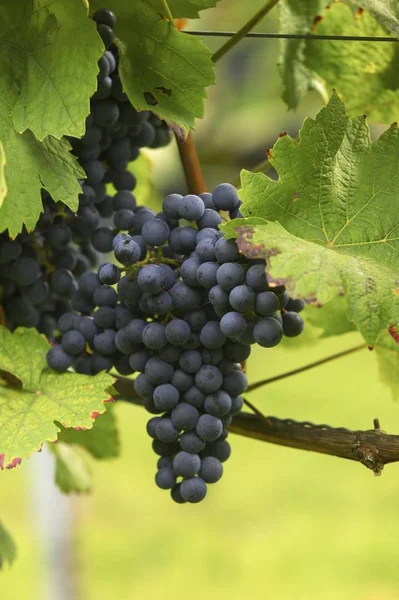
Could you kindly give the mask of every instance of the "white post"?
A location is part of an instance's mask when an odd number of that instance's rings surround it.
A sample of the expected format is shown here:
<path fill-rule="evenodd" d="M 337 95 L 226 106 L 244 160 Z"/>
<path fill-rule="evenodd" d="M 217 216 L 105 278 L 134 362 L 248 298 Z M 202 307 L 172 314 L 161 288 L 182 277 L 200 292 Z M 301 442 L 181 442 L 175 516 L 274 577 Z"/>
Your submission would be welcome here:
<path fill-rule="evenodd" d="M 55 462 L 55 457 L 44 444 L 42 451 L 28 460 L 31 479 L 31 504 L 38 541 L 38 553 L 42 560 L 37 562 L 43 566 L 41 575 L 43 583 L 43 590 L 40 600 L 80 600 L 81 596 L 78 589 L 77 562 L 75 543 L 75 532 L 77 527 L 75 505 L 72 497 L 62 494 L 54 484 Z"/>

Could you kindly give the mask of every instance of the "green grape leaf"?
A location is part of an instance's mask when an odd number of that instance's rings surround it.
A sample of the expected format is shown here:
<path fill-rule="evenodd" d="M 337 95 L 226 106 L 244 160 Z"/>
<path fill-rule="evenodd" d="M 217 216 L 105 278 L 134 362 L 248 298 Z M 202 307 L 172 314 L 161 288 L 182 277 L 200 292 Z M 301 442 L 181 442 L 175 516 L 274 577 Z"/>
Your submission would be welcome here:
<path fill-rule="evenodd" d="M 377 354 L 377 359 L 379 367 L 380 380 L 391 387 L 393 399 L 398 400 L 399 380 L 399 358 L 398 345 L 393 338 L 382 334 L 380 339 L 378 341 L 375 350 Z"/>
<path fill-rule="evenodd" d="M 21 382 L 21 386 L 25 389 L 34 392 L 39 385 L 42 371 L 46 368 L 46 354 L 49 348 L 49 345 L 45 338 L 32 328 L 19 328 L 12 333 L 7 328 L 0 326 L 0 371 L 11 374 Z"/>
<path fill-rule="evenodd" d="M 270 153 L 269 160 L 280 176 L 277 182 L 262 174 L 243 172 L 240 196 L 244 203 L 241 210 L 249 219 L 231 221 L 223 227 L 230 234 L 238 233 L 238 244 L 246 256 L 268 258 L 267 272 L 272 284 L 285 284 L 294 297 L 303 297 L 309 302 L 328 303 L 337 296 L 346 295 L 348 304 L 347 319 L 355 325 L 370 346 L 384 346 L 397 335 L 399 328 L 399 204 L 396 200 L 399 181 L 398 161 L 399 149 L 399 130 L 395 124 L 371 144 L 368 127 L 363 117 L 347 118 L 343 104 L 334 93 L 327 107 L 323 108 L 315 119 L 305 119 L 298 142 L 287 136 L 280 138 Z M 399 342 L 395 347 L 399 353 Z"/>
<path fill-rule="evenodd" d="M 0 9 L 0 27 L 1 71 L 8 73 L 13 83 L 14 101 L 8 108 L 11 113 L 16 132 L 22 133 L 29 128 L 41 142 L 48 134 L 60 139 L 64 135 L 80 137 L 84 134 L 86 117 L 90 109 L 89 98 L 96 91 L 98 67 L 97 62 L 103 52 L 103 44 L 96 30 L 96 25 L 88 16 L 87 6 L 80 0 L 72 2 L 68 0 L 21 0 Z M 8 77 L 0 85 L 0 96 L 8 95 L 3 86 L 8 85 Z"/>
<path fill-rule="evenodd" d="M 59 429 L 55 420 L 65 427 L 79 427 L 89 429 L 93 426 L 94 419 L 101 413 L 105 412 L 104 401 L 109 398 L 108 388 L 112 385 L 113 378 L 105 373 L 101 373 L 93 377 L 71 373 L 57 373 L 46 368 L 45 357 L 50 346 L 45 342 L 43 337 L 32 329 L 19 329 L 13 334 L 5 334 L 1 326 L 2 342 L 0 354 L 0 468 L 16 466 L 23 459 L 40 450 L 43 442 L 56 440 Z M 32 346 L 36 336 L 36 347 Z"/>
<path fill-rule="evenodd" d="M 0 208 L 0 232 L 8 229 L 10 237 L 14 237 L 21 231 L 24 224 L 29 231 L 33 229 L 43 209 L 40 188 L 45 188 L 51 195 L 55 202 L 64 202 L 73 212 L 78 209 L 78 195 L 82 191 L 77 178 L 83 179 L 85 175 L 83 170 L 70 152 L 70 144 L 65 140 L 58 140 L 53 137 L 49 136 L 42 142 L 37 141 L 32 133 L 27 131 L 21 135 L 14 131 L 10 117 L 6 113 L 6 107 L 0 96 L 0 139 L 3 145 L 5 154 L 5 183 L 7 187 L 7 194 Z"/>
<path fill-rule="evenodd" d="M 0 570 L 4 565 L 6 561 L 11 566 L 14 561 L 16 557 L 16 547 L 13 539 L 10 534 L 1 521 L 0 522 Z"/>
<path fill-rule="evenodd" d="M 120 443 L 117 425 L 112 404 L 107 404 L 107 411 L 97 417 L 92 428 L 88 430 L 70 428 L 68 429 L 60 425 L 60 432 L 57 440 L 70 444 L 77 445 L 83 447 L 94 457 L 98 459 L 106 459 L 118 457 L 120 453 Z"/>
<path fill-rule="evenodd" d="M 174 18 L 199 18 L 199 11 L 210 8 L 215 7 L 219 0 L 168 0 L 168 6 Z M 152 5 L 157 11 L 165 16 L 167 16 L 163 3 L 159 0 L 148 0 L 148 3 Z"/>
<path fill-rule="evenodd" d="M 87 452 L 76 446 L 72 446 L 58 441 L 57 443 L 48 445 L 55 457 L 56 462 L 55 469 L 55 483 L 63 493 L 89 493 L 92 489 L 92 473 L 88 459 Z"/>
<path fill-rule="evenodd" d="M 153 110 L 162 118 L 177 125 L 185 132 L 193 128 L 195 119 L 203 117 L 205 92 L 205 88 L 214 83 L 213 63 L 211 59 L 212 53 L 199 38 L 179 31 L 170 23 L 163 19 L 158 10 L 144 0 L 135 0 L 134 4 L 124 0 L 110 0 L 107 5 L 119 16 L 115 30 L 121 55 L 119 69 L 123 87 L 136 110 Z M 90 4 L 93 11 L 103 5 L 101 0 L 96 0 Z"/>
<path fill-rule="evenodd" d="M 397 8 L 397 0 L 351 0 L 351 4 L 358 6 L 360 10 L 364 9 L 370 12 L 385 30 L 393 33 L 399 38 L 399 22 Z"/>
<path fill-rule="evenodd" d="M 356 330 L 355 325 L 349 321 L 347 316 L 348 308 L 347 298 L 344 296 L 337 296 L 326 304 L 321 306 L 316 306 L 308 305 L 306 308 L 306 319 L 312 326 L 322 330 L 320 336 L 322 338 L 340 335 Z"/>
<path fill-rule="evenodd" d="M 314 87 L 319 86 L 312 71 L 305 65 L 304 56 L 306 41 L 295 39 L 283 39 L 280 43 L 280 54 L 278 62 L 279 70 L 282 78 L 283 88 L 282 96 L 289 109 L 295 109 L 306 92 Z M 330 0 L 289 0 L 280 0 L 278 5 L 279 13 L 279 32 L 287 34 L 306 34 L 310 32 L 315 19 L 325 6 L 329 4 Z"/>
<path fill-rule="evenodd" d="M 369 121 L 387 123 L 397 120 L 399 109 L 399 85 L 397 74 L 399 59 L 399 51 L 398 44 L 373 42 L 357 42 L 353 44 L 346 44 L 339 41 L 330 41 L 321 43 L 317 40 L 306 41 L 304 64 L 309 70 L 315 72 L 323 81 L 324 88 L 329 90 L 336 87 L 348 113 L 353 115 L 366 114 Z M 318 23 L 314 33 L 325 35 L 367 36 L 371 37 L 386 36 L 386 32 L 370 14 L 364 11 L 354 16 L 351 8 L 342 3 L 334 3 L 323 13 L 323 17 Z"/>
<path fill-rule="evenodd" d="M 2 143 L 0 139 L 0 207 L 2 206 L 5 196 L 6 198 L 7 192 L 7 186 L 5 178 L 5 162 L 6 164 L 4 148 Z"/>

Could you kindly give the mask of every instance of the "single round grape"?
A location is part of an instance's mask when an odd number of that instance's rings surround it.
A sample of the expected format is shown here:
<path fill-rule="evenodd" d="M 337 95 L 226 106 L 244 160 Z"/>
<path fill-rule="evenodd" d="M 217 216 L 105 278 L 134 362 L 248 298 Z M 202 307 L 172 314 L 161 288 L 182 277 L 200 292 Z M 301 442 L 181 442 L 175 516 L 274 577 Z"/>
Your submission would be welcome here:
<path fill-rule="evenodd" d="M 82 274 L 79 279 L 78 284 L 79 290 L 88 297 L 92 297 L 94 292 L 96 288 L 100 286 L 100 281 L 97 274 L 89 271 Z"/>
<path fill-rule="evenodd" d="M 226 291 L 230 291 L 234 288 L 243 284 L 245 280 L 245 271 L 241 265 L 237 263 L 233 262 L 228 262 L 221 265 L 218 270 L 217 275 L 217 283 Z"/>
<path fill-rule="evenodd" d="M 193 374 L 197 372 L 200 368 L 203 362 L 200 352 L 194 350 L 190 350 L 182 353 L 179 359 L 179 365 L 182 370 L 186 373 Z"/>
<path fill-rule="evenodd" d="M 240 285 L 233 288 L 230 293 L 229 297 L 229 301 L 234 310 L 241 312 L 247 312 L 252 310 L 254 306 L 256 298 L 256 294 L 251 288 L 246 285 Z"/>
<path fill-rule="evenodd" d="M 295 337 L 301 334 L 304 328 L 304 321 L 297 312 L 287 311 L 282 313 L 283 328 L 283 332 L 285 336 L 290 337 Z"/>
<path fill-rule="evenodd" d="M 227 359 L 236 363 L 241 363 L 247 360 L 251 353 L 251 349 L 250 345 L 240 343 L 239 341 L 229 340 L 224 347 L 224 357 Z"/>
<path fill-rule="evenodd" d="M 206 484 L 202 478 L 198 477 L 192 477 L 194 478 L 185 479 L 180 485 L 180 494 L 184 501 L 191 503 L 197 503 L 201 501 L 205 498 L 207 492 L 207 488 Z"/>
<path fill-rule="evenodd" d="M 196 425 L 196 432 L 198 436 L 206 442 L 211 442 L 217 440 L 221 434 L 223 429 L 222 423 L 220 419 L 212 415 L 208 414 L 205 414 L 200 416 Z"/>
<path fill-rule="evenodd" d="M 74 330 L 70 330 L 63 335 L 61 344 L 64 351 L 68 354 L 72 356 L 79 354 L 84 350 L 85 346 L 85 339 L 83 335 L 78 331 Z"/>
<path fill-rule="evenodd" d="M 145 366 L 148 361 L 152 356 L 150 352 L 146 349 L 142 349 L 137 351 L 132 354 L 129 359 L 129 363 L 133 371 L 144 372 Z"/>
<path fill-rule="evenodd" d="M 165 288 L 166 276 L 164 270 L 157 265 L 153 264 L 149 264 L 142 267 L 139 272 L 137 277 L 137 281 L 142 291 L 154 294 L 161 292 Z"/>
<path fill-rule="evenodd" d="M 112 29 L 108 25 L 102 24 L 97 25 L 97 30 L 103 42 L 105 47 L 108 48 L 111 46 L 115 39 L 115 35 Z"/>
<path fill-rule="evenodd" d="M 205 399 L 205 395 L 196 385 L 192 385 L 191 387 L 184 392 L 183 397 L 184 401 L 198 409 L 202 409 L 204 405 Z"/>
<path fill-rule="evenodd" d="M 113 219 L 116 229 L 121 230 L 128 230 L 133 228 L 135 220 L 135 216 L 133 212 L 127 208 L 123 208 L 116 211 L 114 215 L 114 219 Z"/>
<path fill-rule="evenodd" d="M 178 404 L 179 400 L 179 392 L 173 384 L 167 383 L 165 384 L 157 385 L 153 393 L 153 399 L 156 407 L 163 411 L 167 411 L 171 410 Z"/>
<path fill-rule="evenodd" d="M 120 269 L 116 265 L 108 263 L 102 266 L 99 271 L 99 277 L 100 281 L 104 284 L 111 285 L 115 284 L 119 281 L 120 277 Z"/>
<path fill-rule="evenodd" d="M 161 246 L 168 241 L 169 233 L 169 228 L 167 224 L 161 220 L 156 218 L 154 218 L 145 222 L 142 227 L 141 234 L 145 243 L 151 246 Z"/>
<path fill-rule="evenodd" d="M 66 371 L 73 364 L 73 360 L 71 356 L 64 351 L 60 345 L 55 345 L 48 351 L 47 356 L 47 362 L 49 367 L 57 371 L 62 372 Z"/>
<path fill-rule="evenodd" d="M 195 252 L 201 261 L 202 262 L 215 261 L 215 249 L 216 241 L 210 238 L 205 238 L 197 244 Z"/>
<path fill-rule="evenodd" d="M 165 327 L 161 324 L 156 322 L 152 322 L 147 324 L 143 330 L 142 335 L 142 340 L 145 346 L 150 349 L 154 350 L 158 350 L 165 346 L 167 342 L 165 334 Z"/>
<path fill-rule="evenodd" d="M 246 390 L 248 383 L 246 375 L 242 371 L 235 369 L 231 373 L 224 376 L 222 389 L 228 393 L 231 397 L 235 397 L 240 395 Z"/>
<path fill-rule="evenodd" d="M 113 29 L 116 23 L 116 17 L 114 13 L 110 10 L 105 8 L 103 8 L 96 11 L 93 16 L 93 20 L 98 24 L 103 24 L 108 26 Z"/>
<path fill-rule="evenodd" d="M 302 311 L 305 308 L 306 304 L 304 300 L 297 298 L 299 299 L 294 299 L 290 297 L 288 302 L 286 306 L 286 310 L 290 312 L 294 312 L 298 313 Z"/>
<path fill-rule="evenodd" d="M 205 446 L 205 442 L 193 431 L 187 431 L 182 434 L 180 438 L 180 445 L 183 451 L 187 452 L 191 454 L 196 454 L 200 452 Z"/>
<path fill-rule="evenodd" d="M 168 218 L 175 219 L 180 219 L 179 206 L 183 196 L 179 194 L 170 194 L 165 198 L 163 202 L 162 209 L 165 214 Z"/>
<path fill-rule="evenodd" d="M 183 350 L 180 347 L 174 346 L 171 344 L 166 344 L 165 346 L 158 351 L 160 358 L 171 364 L 177 362 Z"/>
<path fill-rule="evenodd" d="M 114 327 L 116 315 L 114 307 L 104 306 L 99 307 L 93 314 L 92 312 L 93 319 L 97 327 L 104 329 L 109 329 Z"/>
<path fill-rule="evenodd" d="M 218 439 L 214 442 L 207 444 L 200 454 L 201 458 L 204 458 L 208 456 L 212 456 L 218 459 L 222 463 L 226 461 L 230 457 L 231 453 L 231 447 L 229 443 L 225 440 Z"/>
<path fill-rule="evenodd" d="M 156 386 L 150 382 L 147 376 L 142 372 L 134 381 L 134 388 L 136 392 L 140 397 L 145 398 L 152 398 L 154 392 L 156 388 Z"/>
<path fill-rule="evenodd" d="M 222 333 L 228 337 L 235 338 L 241 335 L 245 332 L 247 325 L 245 318 L 240 313 L 236 312 L 228 312 L 221 318 L 220 322 L 220 326 Z"/>
<path fill-rule="evenodd" d="M 70 311 L 61 315 L 57 323 L 57 328 L 63 333 L 73 329 L 78 329 L 81 318 L 76 312 Z"/>
<path fill-rule="evenodd" d="M 133 264 L 140 260 L 141 256 L 141 251 L 140 247 L 133 239 L 127 239 L 117 244 L 114 250 L 116 259 L 122 264 L 128 265 Z"/>
<path fill-rule="evenodd" d="M 157 472 L 155 476 L 155 482 L 157 486 L 161 489 L 172 489 L 176 484 L 176 475 L 172 467 L 161 467 Z"/>
<path fill-rule="evenodd" d="M 116 305 L 118 298 L 116 291 L 111 287 L 103 285 L 100 286 L 94 291 L 93 298 L 94 303 L 98 306 L 104 306 L 113 307 Z"/>
<path fill-rule="evenodd" d="M 120 190 L 112 198 L 114 211 L 117 211 L 121 209 L 128 209 L 133 212 L 135 211 L 136 207 L 136 200 L 134 195 L 128 190 Z M 118 144 L 119 143 L 126 140 L 118 140 Z"/>
<path fill-rule="evenodd" d="M 219 265 L 215 262 L 209 261 L 203 263 L 198 267 L 197 272 L 197 280 L 200 285 L 205 288 L 210 289 L 214 287 L 217 282 L 217 274 L 219 269 Z"/>
<path fill-rule="evenodd" d="M 217 366 L 223 358 L 223 348 L 219 348 L 211 349 L 202 348 L 201 350 L 201 354 L 202 358 L 204 364 Z"/>
<path fill-rule="evenodd" d="M 174 345 L 181 346 L 185 344 L 188 340 L 191 333 L 189 325 L 184 320 L 180 319 L 172 319 L 166 326 L 165 331 L 165 335 L 168 342 Z"/>
<path fill-rule="evenodd" d="M 179 280 L 171 289 L 170 292 L 174 306 L 185 313 L 200 308 L 203 303 L 201 294 L 191 288 Z"/>
<path fill-rule="evenodd" d="M 100 353 L 106 356 L 110 356 L 116 352 L 115 338 L 116 332 L 111 329 L 107 329 L 103 332 L 98 334 L 94 337 L 93 344 L 95 349 Z"/>
<path fill-rule="evenodd" d="M 283 336 L 283 328 L 281 324 L 275 319 L 271 317 L 267 317 L 262 319 L 255 325 L 253 334 L 256 341 L 259 345 L 263 347 L 270 348 L 275 346 L 279 344 Z"/>
<path fill-rule="evenodd" d="M 179 436 L 179 432 L 174 425 L 170 418 L 162 418 L 156 427 L 156 436 L 159 440 L 164 442 L 169 443 L 173 442 L 177 440 Z"/>
<path fill-rule="evenodd" d="M 41 273 L 39 265 L 35 259 L 29 257 L 21 256 L 11 265 L 10 270 L 10 274 L 12 278 L 19 286 L 23 287 L 31 285 L 41 276 Z"/>
<path fill-rule="evenodd" d="M 152 314 L 163 315 L 167 314 L 171 310 L 172 306 L 172 300 L 170 294 L 164 291 L 163 291 L 158 294 L 154 294 L 149 297 L 147 301 L 147 305 Z"/>
<path fill-rule="evenodd" d="M 216 366 L 208 365 L 203 365 L 200 369 L 195 376 L 195 383 L 200 390 L 204 392 L 209 394 L 218 390 L 221 386 L 223 382 L 223 376 L 220 370 Z"/>
<path fill-rule="evenodd" d="M 202 458 L 201 463 L 201 467 L 198 474 L 206 483 L 215 483 L 220 480 L 223 474 L 223 466 L 221 462 L 218 458 L 211 456 Z"/>
<path fill-rule="evenodd" d="M 113 230 L 108 227 L 100 227 L 92 234 L 91 239 L 94 248 L 99 252 L 106 253 L 111 252 L 113 248 L 112 243 L 114 236 Z"/>
<path fill-rule="evenodd" d="M 198 454 L 189 453 L 184 451 L 180 451 L 174 458 L 173 463 L 173 469 L 177 476 L 181 476 L 185 478 L 192 477 L 197 474 L 201 466 L 201 460 Z"/>
<path fill-rule="evenodd" d="M 157 462 L 157 468 L 159 469 L 163 467 L 172 467 L 173 461 L 173 457 L 171 456 L 167 456 L 163 457 L 160 457 Z"/>
<path fill-rule="evenodd" d="M 203 200 L 198 196 L 192 194 L 188 194 L 179 200 L 178 207 L 179 216 L 184 219 L 188 221 L 196 221 L 200 219 L 203 215 L 205 211 L 205 206 Z"/>
<path fill-rule="evenodd" d="M 244 401 L 242 397 L 240 396 L 236 396 L 238 397 L 233 397 L 231 398 L 232 404 L 229 414 L 233 416 L 239 413 L 243 407 Z"/>
<path fill-rule="evenodd" d="M 160 456 L 172 456 L 178 451 L 179 447 L 177 442 L 168 443 L 162 442 L 159 440 L 153 440 L 152 445 L 153 451 Z"/>
<path fill-rule="evenodd" d="M 211 209 L 205 209 L 203 214 L 200 219 L 197 220 L 198 229 L 212 228 L 217 229 L 220 224 L 221 224 L 222 220 L 221 216 L 215 210 Z"/>
<path fill-rule="evenodd" d="M 231 398 L 229 394 L 223 390 L 219 390 L 207 396 L 206 397 L 204 406 L 207 413 L 212 415 L 216 417 L 222 417 L 226 415 L 230 412 L 232 406 L 232 402 Z"/>
<path fill-rule="evenodd" d="M 197 332 L 200 331 L 207 321 L 207 316 L 205 311 L 201 309 L 198 309 L 187 313 L 184 315 L 184 319 L 188 324 L 193 332 Z"/>
<path fill-rule="evenodd" d="M 157 435 L 156 430 L 158 423 L 162 421 L 162 418 L 158 416 L 154 417 L 153 417 L 147 422 L 146 429 L 148 434 L 151 438 L 156 439 Z"/>
<path fill-rule="evenodd" d="M 214 190 L 212 194 L 212 199 L 215 206 L 217 210 L 221 210 L 228 211 L 233 209 L 237 204 L 239 200 L 236 188 L 228 183 L 222 183 L 217 186 Z"/>
<path fill-rule="evenodd" d="M 172 376 L 171 381 L 176 388 L 181 392 L 183 392 L 187 390 L 194 384 L 194 380 L 192 376 L 179 369 L 175 369 Z"/>
<path fill-rule="evenodd" d="M 96 374 L 102 371 L 109 371 L 113 366 L 113 359 L 109 356 L 105 356 L 97 352 L 93 352 L 91 359 L 91 366 L 93 374 Z"/>
<path fill-rule="evenodd" d="M 268 286 L 264 264 L 255 264 L 248 269 L 245 279 L 246 283 L 254 292 L 258 293 L 266 291 L 268 288 Z"/>
<path fill-rule="evenodd" d="M 222 331 L 219 322 L 215 321 L 210 321 L 205 324 L 200 333 L 200 341 L 206 348 L 211 349 L 219 348 L 223 346 L 226 340 L 226 337 Z"/>
<path fill-rule="evenodd" d="M 190 430 L 194 429 L 198 421 L 199 417 L 199 411 L 195 407 L 183 402 L 178 404 L 172 411 L 171 415 L 171 419 L 176 428 L 180 431 L 183 430 Z"/>
<path fill-rule="evenodd" d="M 180 271 L 180 275 L 184 283 L 192 287 L 196 287 L 199 285 L 197 279 L 197 272 L 200 265 L 200 261 L 199 261 L 198 257 L 192 256 L 184 261 L 181 266 Z"/>
<path fill-rule="evenodd" d="M 152 383 L 157 385 L 169 383 L 172 377 L 174 371 L 173 366 L 168 363 L 157 356 L 154 356 L 149 359 L 145 367 L 145 373 L 148 378 Z"/>
<path fill-rule="evenodd" d="M 214 209 L 215 211 L 215 206 L 212 199 L 212 194 L 206 192 L 204 193 L 199 194 L 199 196 L 203 201 L 206 209 L 207 208 Z"/>
<path fill-rule="evenodd" d="M 239 252 L 237 246 L 236 241 L 232 239 L 226 239 L 223 237 L 218 239 L 215 245 L 215 256 L 219 263 L 234 262 L 239 258 Z"/>
<path fill-rule="evenodd" d="M 181 504 L 186 503 L 186 500 L 184 500 L 181 494 L 181 484 L 177 484 L 171 491 L 171 497 L 176 503 Z"/>
<path fill-rule="evenodd" d="M 273 292 L 269 291 L 264 291 L 266 292 L 261 292 L 256 295 L 255 306 L 255 311 L 258 315 L 266 317 L 271 317 L 279 308 L 279 300 L 277 296 Z"/>

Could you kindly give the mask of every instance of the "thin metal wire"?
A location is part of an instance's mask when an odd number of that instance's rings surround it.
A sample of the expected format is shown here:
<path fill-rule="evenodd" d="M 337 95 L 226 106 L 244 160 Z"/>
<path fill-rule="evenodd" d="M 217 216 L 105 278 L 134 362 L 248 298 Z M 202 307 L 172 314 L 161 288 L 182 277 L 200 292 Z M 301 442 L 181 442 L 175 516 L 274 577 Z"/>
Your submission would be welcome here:
<path fill-rule="evenodd" d="M 306 34 L 292 34 L 276 33 L 254 32 L 250 32 L 244 37 L 253 38 L 286 39 L 320 40 L 349 41 L 362 42 L 366 41 L 370 42 L 398 42 L 399 39 L 392 37 L 378 37 L 356 36 L 338 36 L 328 35 Z M 214 31 L 201 30 L 197 31 L 184 31 L 185 33 L 196 36 L 213 37 L 231 37 L 235 35 L 235 32 L 225 31 Z"/>

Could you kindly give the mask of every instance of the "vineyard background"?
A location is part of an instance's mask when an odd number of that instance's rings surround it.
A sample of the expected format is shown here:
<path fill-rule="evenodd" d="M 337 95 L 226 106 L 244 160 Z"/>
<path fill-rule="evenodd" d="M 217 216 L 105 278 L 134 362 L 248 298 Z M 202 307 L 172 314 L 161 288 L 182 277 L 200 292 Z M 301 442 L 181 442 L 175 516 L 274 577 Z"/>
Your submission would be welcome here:
<path fill-rule="evenodd" d="M 358 464 L 233 437 L 233 457 L 227 466 L 223 482 L 201 506 L 178 506 L 166 501 L 164 492 L 154 489 L 152 478 L 155 459 L 145 433 L 146 415 L 142 409 L 122 403 L 115 409 L 121 427 L 122 455 L 118 460 L 93 464 L 95 487 L 94 496 L 70 499 L 75 517 L 74 574 L 80 591 L 74 600 L 139 599 L 160 598 L 226 600 L 237 598 L 315 599 L 390 600 L 399 599 L 396 540 L 399 534 L 396 493 L 399 489 L 396 465 L 389 466 L 379 480 Z M 295 136 L 305 116 L 314 116 L 322 103 L 317 93 L 310 93 L 297 112 L 289 112 L 280 97 L 281 84 L 277 70 L 278 40 L 245 40 L 216 67 L 217 85 L 209 90 L 205 120 L 197 125 L 196 141 L 208 184 L 235 180 L 241 167 L 250 167 L 263 159 L 265 147 L 272 145 L 282 129 Z M 379 383 L 374 353 L 360 353 L 267 387 L 248 396 L 267 414 L 360 429 L 372 428 L 372 418 L 379 416 L 382 428 L 396 434 L 399 430 L 399 408 L 393 404 L 388 388 Z M 0 498 L 1 512 L 18 542 L 18 559 L 11 570 L 6 568 L 0 579 L 0 595 L 7 600 L 46 600 L 46 556 L 32 501 L 36 462 L 42 458 L 38 454 L 14 471 L 4 472 Z M 250 382 L 294 368 L 359 343 L 362 339 L 355 333 L 309 344 L 295 340 L 271 351 L 255 349 L 247 370 Z M 185 189 L 176 150 L 172 148 L 151 152 L 154 186 L 162 194 Z M 244 4 L 226 0 L 217 9 L 207 10 L 191 28 L 235 30 L 244 20 Z M 257 29 L 263 31 L 277 31 L 277 23 L 271 15 Z M 146 201 L 156 205 L 158 194 L 146 189 Z M 206 43 L 215 50 L 222 41 L 210 39 Z M 264 2 L 252 0 L 251 12 Z M 375 136 L 385 127 L 372 127 Z M 63 524 L 51 523 L 54 529 Z"/>

